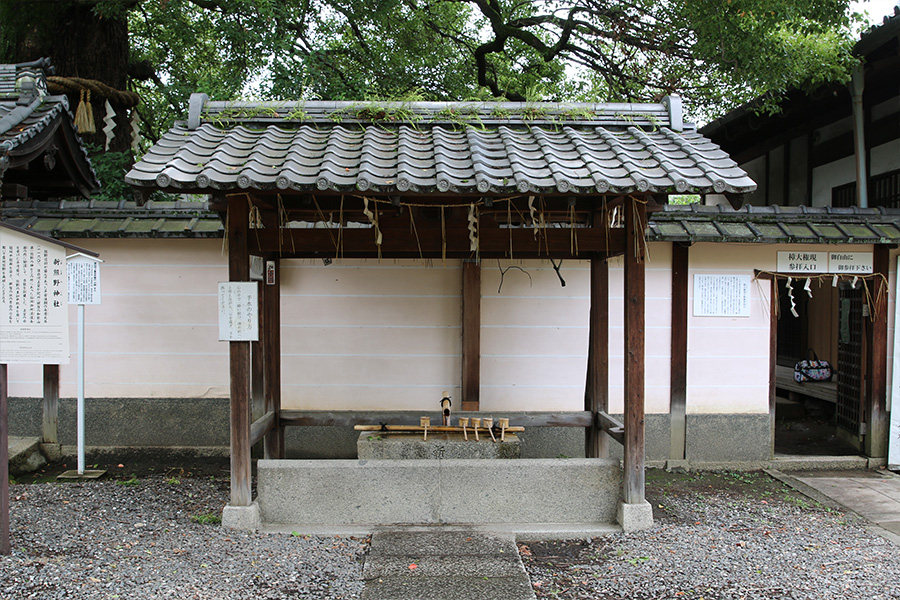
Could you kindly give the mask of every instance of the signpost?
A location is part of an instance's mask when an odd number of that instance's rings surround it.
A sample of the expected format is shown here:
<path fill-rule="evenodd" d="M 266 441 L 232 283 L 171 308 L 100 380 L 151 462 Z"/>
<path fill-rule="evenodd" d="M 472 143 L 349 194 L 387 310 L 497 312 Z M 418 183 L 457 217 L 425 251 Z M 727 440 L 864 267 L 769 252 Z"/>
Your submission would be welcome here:
<path fill-rule="evenodd" d="M 84 252 L 84 257 L 92 253 L 67 243 L 4 223 L 0 222 L 0 555 L 10 553 L 9 530 L 8 409 L 8 364 L 37 364 L 50 365 L 69 364 L 68 314 L 68 289 L 65 275 L 66 249 Z"/>
<path fill-rule="evenodd" d="M 104 474 L 105 470 L 85 470 L 85 445 L 84 366 L 85 362 L 84 327 L 84 308 L 86 304 L 101 304 L 100 271 L 99 266 L 102 261 L 98 258 L 81 253 L 77 253 L 67 257 L 66 264 L 68 296 L 68 302 L 78 306 L 77 346 L 78 350 L 77 389 L 77 472 L 68 471 L 60 475 L 61 479 L 84 478 L 98 478 Z"/>

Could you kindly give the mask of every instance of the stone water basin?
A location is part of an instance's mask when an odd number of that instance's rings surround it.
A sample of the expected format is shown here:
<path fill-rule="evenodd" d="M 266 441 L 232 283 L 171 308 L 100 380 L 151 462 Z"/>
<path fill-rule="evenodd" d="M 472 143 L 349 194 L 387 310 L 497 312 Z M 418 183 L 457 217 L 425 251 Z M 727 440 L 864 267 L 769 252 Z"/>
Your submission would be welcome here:
<path fill-rule="evenodd" d="M 469 431 L 467 441 L 461 432 L 429 432 L 425 441 L 421 432 L 388 432 L 370 431 L 361 433 L 357 442 L 358 458 L 367 460 L 390 459 L 509 459 L 520 458 L 521 442 L 516 434 L 506 433 L 504 442 L 499 442 L 499 434 L 495 433 L 498 441 L 493 442 L 488 431 L 479 431 L 479 441 L 475 441 L 474 433 Z"/>

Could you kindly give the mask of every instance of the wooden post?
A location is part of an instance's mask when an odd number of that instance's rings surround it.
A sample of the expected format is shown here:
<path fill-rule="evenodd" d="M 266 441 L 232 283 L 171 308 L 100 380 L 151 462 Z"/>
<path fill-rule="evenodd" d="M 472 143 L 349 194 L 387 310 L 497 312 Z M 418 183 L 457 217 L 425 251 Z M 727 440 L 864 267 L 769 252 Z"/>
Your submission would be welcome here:
<path fill-rule="evenodd" d="M 592 414 L 592 426 L 586 429 L 585 442 L 585 456 L 589 458 L 604 458 L 608 456 L 608 438 L 599 427 L 597 416 L 598 411 L 608 413 L 609 337 L 609 293 L 608 264 L 605 258 L 591 258 L 590 291 L 589 341 L 587 365 L 587 377 L 585 393 L 585 410 Z"/>
<path fill-rule="evenodd" d="M 274 429 L 264 437 L 265 458 L 284 458 L 284 429 L 280 421 L 281 399 L 281 354 L 280 331 L 280 263 L 279 259 L 274 259 L 275 271 L 274 285 L 264 282 L 263 291 L 265 318 L 264 354 L 266 359 L 265 370 L 265 384 L 266 412 L 273 411 L 275 415 Z"/>
<path fill-rule="evenodd" d="M 462 270 L 462 398 L 461 407 L 463 411 L 478 411 L 480 406 L 480 343 L 481 271 L 480 264 L 470 260 L 464 260 Z"/>
<path fill-rule="evenodd" d="M 250 506 L 252 501 L 251 476 L 250 429 L 250 342 L 238 341 L 229 341 L 230 369 L 231 459 L 231 506 Z M 249 281 L 248 227 L 249 219 L 249 206 L 246 196 L 232 197 L 228 200 L 227 221 L 229 280 L 233 282 Z"/>
<path fill-rule="evenodd" d="M 6 364 L 0 364 L 0 555 L 8 555 L 10 551 L 9 491 L 8 409 L 8 372 Z"/>
<path fill-rule="evenodd" d="M 624 384 L 625 399 L 624 492 L 624 502 L 630 504 L 644 503 L 645 480 L 644 467 L 644 371 L 645 349 L 644 321 L 645 305 L 645 245 L 646 207 L 644 203 L 630 197 L 624 200 L 626 240 L 624 259 L 624 300 L 625 346 Z"/>
<path fill-rule="evenodd" d="M 51 364 L 45 364 L 43 367 L 43 396 L 42 419 L 42 443 L 47 444 L 58 444 L 58 412 L 59 390 L 59 365 Z"/>
<path fill-rule="evenodd" d="M 688 314 L 688 289 L 689 247 L 673 242 L 672 250 L 671 350 L 670 405 L 670 449 L 669 458 L 673 460 L 684 460 L 686 456 L 686 410 L 687 364 Z"/>
<path fill-rule="evenodd" d="M 770 458 L 774 458 L 775 450 L 775 437 L 776 413 L 777 399 L 776 401 L 777 365 L 778 313 L 779 309 L 776 288 L 778 280 L 772 277 L 770 289 L 770 305 L 769 309 L 770 319 L 769 364 L 769 411 L 770 421 L 769 425 L 770 435 Z"/>
<path fill-rule="evenodd" d="M 253 421 L 263 416 L 266 411 L 266 403 L 264 377 L 266 356 L 264 349 L 264 342 L 266 333 L 265 312 L 265 299 L 262 288 L 264 284 L 257 282 L 258 310 L 259 308 L 258 321 L 259 340 L 250 342 L 251 361 L 250 384 L 250 416 Z"/>
<path fill-rule="evenodd" d="M 873 264 L 873 272 L 884 276 L 868 280 L 869 296 L 876 304 L 869 307 L 871 316 L 870 325 L 870 334 L 867 338 L 867 379 L 866 409 L 868 426 L 864 443 L 866 456 L 873 458 L 881 458 L 887 455 L 889 428 L 886 408 L 887 338 L 888 306 L 887 299 L 888 295 L 889 251 L 887 245 L 876 245 L 874 249 Z M 877 302 L 881 294 L 882 302 Z"/>

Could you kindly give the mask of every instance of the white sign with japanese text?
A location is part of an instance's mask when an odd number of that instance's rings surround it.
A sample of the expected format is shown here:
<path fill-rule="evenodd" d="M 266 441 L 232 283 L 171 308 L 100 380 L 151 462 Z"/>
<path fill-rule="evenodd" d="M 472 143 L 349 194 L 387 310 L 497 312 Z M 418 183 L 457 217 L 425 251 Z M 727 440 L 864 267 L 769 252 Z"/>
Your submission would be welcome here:
<path fill-rule="evenodd" d="M 869 274 L 873 273 L 873 252 L 829 252 L 829 272 L 839 274 Z"/>
<path fill-rule="evenodd" d="M 258 284 L 254 282 L 219 282 L 218 289 L 219 341 L 258 341 Z"/>
<path fill-rule="evenodd" d="M 65 248 L 29 235 L 0 227 L 0 364 L 69 364 L 68 316 Z"/>
<path fill-rule="evenodd" d="M 706 316 L 729 317 L 750 317 L 750 289 L 751 279 L 750 275 L 732 275 L 724 274 L 720 275 L 694 274 L 693 315 L 699 317 Z"/>
<path fill-rule="evenodd" d="M 777 271 L 781 273 L 828 273 L 828 252 L 802 251 L 779 251 L 777 254 Z"/>
<path fill-rule="evenodd" d="M 68 257 L 66 265 L 67 269 L 68 301 L 72 304 L 79 304 L 92 305 L 101 303 L 100 273 L 100 260 L 83 254 L 76 254 Z"/>

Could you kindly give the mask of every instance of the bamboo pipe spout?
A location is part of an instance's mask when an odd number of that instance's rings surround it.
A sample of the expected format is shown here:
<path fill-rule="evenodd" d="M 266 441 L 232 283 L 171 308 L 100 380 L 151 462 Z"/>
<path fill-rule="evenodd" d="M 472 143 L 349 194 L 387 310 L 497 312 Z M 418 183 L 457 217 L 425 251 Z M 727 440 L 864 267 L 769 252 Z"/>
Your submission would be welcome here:
<path fill-rule="evenodd" d="M 442 391 L 442 398 L 440 402 L 442 414 L 442 426 L 450 426 L 450 422 L 451 408 L 452 403 L 449 395 L 447 391 Z"/>

